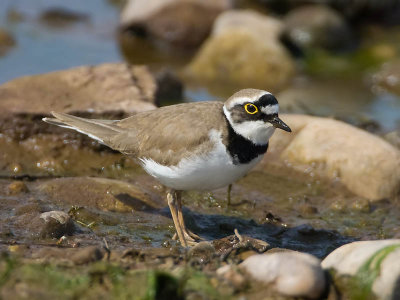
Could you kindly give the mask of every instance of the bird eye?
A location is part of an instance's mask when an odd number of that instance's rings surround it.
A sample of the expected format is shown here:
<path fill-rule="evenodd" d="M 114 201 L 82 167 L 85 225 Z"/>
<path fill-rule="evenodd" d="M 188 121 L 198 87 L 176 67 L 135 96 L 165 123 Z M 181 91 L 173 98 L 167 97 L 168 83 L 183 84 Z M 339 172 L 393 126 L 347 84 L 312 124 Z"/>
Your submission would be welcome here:
<path fill-rule="evenodd" d="M 257 106 L 251 103 L 246 103 L 244 107 L 246 112 L 249 114 L 255 114 L 259 111 L 258 110 Z"/>

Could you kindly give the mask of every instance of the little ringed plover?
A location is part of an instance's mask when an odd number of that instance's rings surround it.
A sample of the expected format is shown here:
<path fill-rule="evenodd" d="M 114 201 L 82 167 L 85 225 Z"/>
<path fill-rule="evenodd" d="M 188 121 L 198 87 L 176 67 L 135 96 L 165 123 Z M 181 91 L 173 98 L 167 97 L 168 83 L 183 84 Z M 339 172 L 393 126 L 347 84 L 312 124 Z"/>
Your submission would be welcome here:
<path fill-rule="evenodd" d="M 137 159 L 146 172 L 168 188 L 167 199 L 179 240 L 183 246 L 198 239 L 198 236 L 187 230 L 184 223 L 182 212 L 181 190 L 211 190 L 231 184 L 246 174 L 260 161 L 267 150 L 269 140 L 276 128 L 291 132 L 291 130 L 278 116 L 279 105 L 275 97 L 269 92 L 255 89 L 245 89 L 236 93 L 224 102 L 207 102 L 187 103 L 163 107 L 153 110 L 139 113 L 121 120 L 105 120 L 81 118 L 62 113 L 51 112 L 55 118 L 43 118 L 45 122 L 78 131 L 112 148 Z"/>

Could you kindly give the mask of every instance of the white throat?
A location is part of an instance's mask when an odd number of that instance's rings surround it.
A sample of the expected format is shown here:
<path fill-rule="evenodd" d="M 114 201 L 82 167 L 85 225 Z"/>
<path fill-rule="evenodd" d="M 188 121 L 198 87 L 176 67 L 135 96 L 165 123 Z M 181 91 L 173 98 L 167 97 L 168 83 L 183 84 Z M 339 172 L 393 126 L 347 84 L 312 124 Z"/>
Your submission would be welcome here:
<path fill-rule="evenodd" d="M 225 115 L 233 129 L 236 133 L 244 137 L 249 140 L 256 145 L 263 145 L 267 144 L 270 138 L 274 134 L 275 128 L 271 123 L 262 121 L 261 120 L 255 121 L 247 121 L 239 123 L 236 123 L 232 120 L 230 112 L 229 112 L 224 105 L 223 110 Z"/>

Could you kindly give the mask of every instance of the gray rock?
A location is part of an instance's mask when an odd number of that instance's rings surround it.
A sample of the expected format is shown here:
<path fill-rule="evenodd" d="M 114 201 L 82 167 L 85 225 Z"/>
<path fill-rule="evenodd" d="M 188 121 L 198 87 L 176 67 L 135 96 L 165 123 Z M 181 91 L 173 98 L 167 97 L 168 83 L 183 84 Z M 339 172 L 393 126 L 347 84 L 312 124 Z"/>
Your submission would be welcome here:
<path fill-rule="evenodd" d="M 51 221 L 53 219 L 57 221 L 58 223 L 63 224 L 67 224 L 70 219 L 69 215 L 67 213 L 60 211 L 47 211 L 49 212 L 45 212 L 40 215 L 40 218 L 44 220 L 46 223 Z"/>
<path fill-rule="evenodd" d="M 85 66 L 39 75 L 28 76 L 15 79 L 0 86 L 0 115 L 8 116 L 12 114 L 47 114 L 51 111 L 66 112 L 87 112 L 100 114 L 108 112 L 123 111 L 129 114 L 140 111 L 148 110 L 156 108 L 153 103 L 156 86 L 155 80 L 146 67 L 142 66 L 131 66 L 121 63 L 115 64 L 104 64 L 96 66 Z"/>
<path fill-rule="evenodd" d="M 341 292 L 348 297 L 355 297 L 360 296 L 364 299 L 373 297 L 373 294 L 380 299 L 400 299 L 400 287 L 398 283 L 400 282 L 400 239 L 395 240 L 388 240 L 366 241 L 354 242 L 340 247 L 327 256 L 321 264 L 323 268 L 332 271 L 334 280 L 339 282 L 345 280 L 352 283 L 346 286 L 340 285 L 342 288 Z"/>
<path fill-rule="evenodd" d="M 400 190 L 400 151 L 389 143 L 379 137 L 345 123 L 331 119 L 301 115 L 282 115 L 282 119 L 291 127 L 293 134 L 288 134 L 278 130 L 271 139 L 269 153 L 260 166 L 270 163 L 283 165 L 289 163 L 293 168 L 303 171 L 310 167 L 317 174 L 329 179 L 339 179 L 351 192 L 371 200 L 379 200 L 385 198 L 394 198 Z M 270 156 L 278 158 L 272 161 Z"/>
<path fill-rule="evenodd" d="M 206 41 L 188 67 L 187 74 L 195 80 L 216 86 L 231 86 L 233 90 L 248 87 L 260 88 L 275 91 L 283 89 L 291 79 L 294 72 L 294 65 L 293 61 L 279 40 L 278 36 L 282 26 L 279 20 L 248 10 L 231 10 L 220 15 L 215 22 L 212 34 Z"/>
<path fill-rule="evenodd" d="M 292 42 L 301 48 L 314 48 L 316 47 L 328 49 L 338 49 L 347 47 L 352 42 L 352 35 L 349 27 L 343 17 L 336 11 L 327 6 L 321 5 L 306 5 L 293 10 L 284 18 L 285 26 L 285 34 L 289 39 Z"/>
<path fill-rule="evenodd" d="M 321 296 L 325 289 L 326 285 L 325 275 L 320 265 L 320 260 L 311 255 L 298 252 L 279 252 L 271 254 L 253 255 L 245 260 L 240 266 L 245 271 L 255 280 L 259 281 L 272 286 L 280 294 L 293 297 L 305 297 L 315 299 Z"/>
<path fill-rule="evenodd" d="M 151 36 L 177 46 L 191 47 L 199 45 L 208 35 L 215 19 L 222 11 L 232 7 L 231 0 L 206 1 L 202 0 L 158 0 L 154 1 L 138 0 L 129 0 L 121 13 L 120 23 L 122 28 L 135 28 Z"/>
<path fill-rule="evenodd" d="M 72 235 L 75 230 L 74 224 L 68 214 L 62 211 L 50 211 L 42 213 L 39 217 L 32 219 L 32 223 L 29 224 L 30 229 L 33 234 L 38 234 L 42 238 L 59 238 L 64 235 Z"/>

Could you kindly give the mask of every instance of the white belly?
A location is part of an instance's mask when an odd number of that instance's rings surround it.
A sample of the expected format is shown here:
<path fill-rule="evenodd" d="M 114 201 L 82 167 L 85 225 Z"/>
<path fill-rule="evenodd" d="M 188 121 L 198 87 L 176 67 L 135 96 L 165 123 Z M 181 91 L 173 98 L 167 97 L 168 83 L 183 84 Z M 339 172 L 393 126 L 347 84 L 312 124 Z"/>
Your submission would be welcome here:
<path fill-rule="evenodd" d="M 175 166 L 165 166 L 157 163 L 151 159 L 145 158 L 141 159 L 142 165 L 146 172 L 153 176 L 165 186 L 178 190 L 210 190 L 222 187 L 234 182 L 249 172 L 261 159 L 263 155 L 258 156 L 247 164 L 235 165 L 233 164 L 230 156 L 227 152 L 225 147 L 221 141 L 220 134 L 215 131 L 210 133 L 210 137 L 215 140 L 215 148 L 208 153 L 200 156 L 184 158 Z"/>

